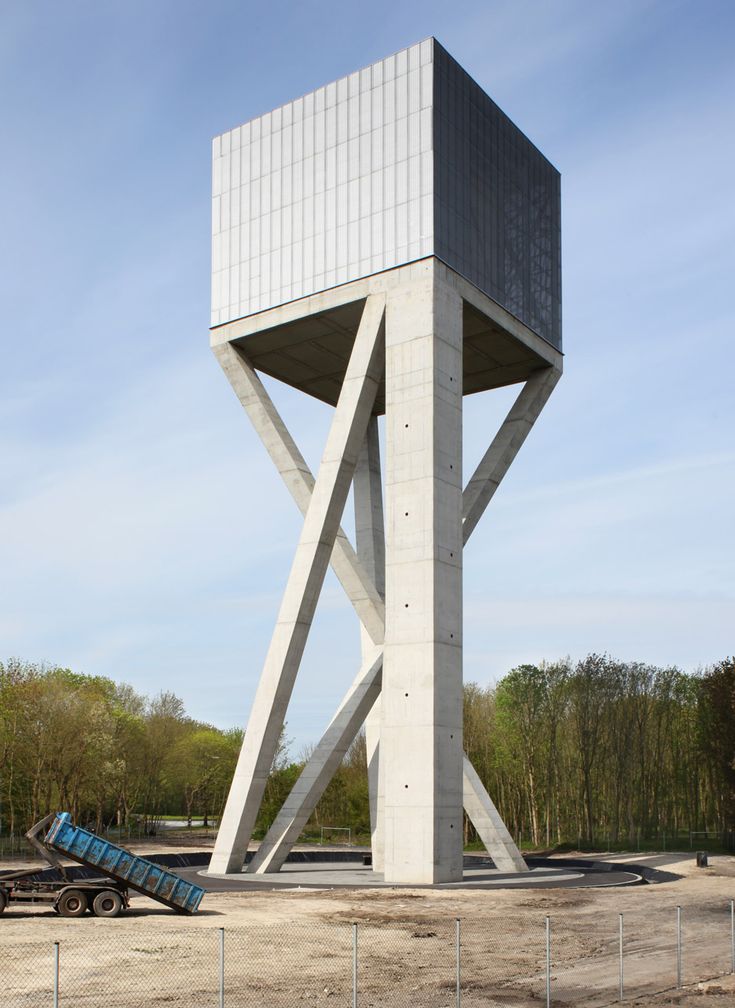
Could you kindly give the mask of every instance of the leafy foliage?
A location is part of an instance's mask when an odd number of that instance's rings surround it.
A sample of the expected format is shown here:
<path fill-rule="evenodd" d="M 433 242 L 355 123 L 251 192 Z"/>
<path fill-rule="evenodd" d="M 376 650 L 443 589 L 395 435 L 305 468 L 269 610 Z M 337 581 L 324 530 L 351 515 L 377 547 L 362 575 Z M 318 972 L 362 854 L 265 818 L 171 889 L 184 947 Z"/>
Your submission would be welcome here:
<path fill-rule="evenodd" d="M 732 658 L 703 673 L 686 674 L 677 669 L 621 662 L 593 653 L 577 663 L 568 661 L 515 668 L 493 688 L 483 690 L 474 684 L 465 687 L 465 747 L 510 829 L 536 847 L 596 839 L 632 845 L 644 839 L 701 829 L 716 834 L 735 829 L 735 662 Z"/>
<path fill-rule="evenodd" d="M 576 663 L 567 660 L 515 667 L 493 689 L 467 683 L 464 693 L 464 748 L 511 830 L 536 847 L 598 839 L 630 844 L 684 830 L 735 831 L 735 659 L 729 658 L 703 673 L 691 674 L 593 654 Z M 0 813 L 3 831 L 19 832 L 49 811 L 64 809 L 97 831 L 108 825 L 127 825 L 135 817 L 151 830 L 163 811 L 188 819 L 220 816 L 242 741 L 241 731 L 224 731 L 188 718 L 181 700 L 169 692 L 147 699 L 125 684 L 13 660 L 0 665 Z M 350 826 L 354 838 L 370 835 L 365 738 L 359 735 L 314 811 L 306 830 L 318 833 L 320 826 Z M 300 774 L 306 759 L 290 761 L 286 736 L 282 733 L 256 826 L 256 837 L 264 835 Z M 473 839 L 472 825 L 465 821 L 465 841 Z"/>
<path fill-rule="evenodd" d="M 232 776 L 242 737 L 240 732 L 224 732 L 188 718 L 181 700 L 169 692 L 149 699 L 136 693 L 130 686 L 102 678 L 12 660 L 0 666 L 0 810 L 3 832 L 19 833 L 51 810 L 68 810 L 76 822 L 89 823 L 97 832 L 109 825 L 128 825 L 134 815 L 150 830 L 164 810 L 188 816 L 218 814 Z"/>

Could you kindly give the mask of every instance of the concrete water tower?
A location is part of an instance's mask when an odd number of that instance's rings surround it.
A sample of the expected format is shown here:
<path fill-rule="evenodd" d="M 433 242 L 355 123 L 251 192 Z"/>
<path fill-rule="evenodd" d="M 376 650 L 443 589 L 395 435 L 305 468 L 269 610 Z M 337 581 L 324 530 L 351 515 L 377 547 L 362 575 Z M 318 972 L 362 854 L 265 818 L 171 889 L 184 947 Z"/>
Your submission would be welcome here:
<path fill-rule="evenodd" d="M 430 38 L 223 134 L 214 140 L 212 348 L 305 519 L 268 651 L 210 865 L 214 873 L 241 871 L 327 568 L 331 564 L 362 624 L 362 666 L 247 871 L 277 872 L 356 734 L 367 724 L 373 865 L 389 882 L 415 884 L 461 880 L 463 806 L 500 869 L 522 871 L 526 866 L 476 773 L 462 751 L 462 552 L 466 542 L 561 375 L 559 173 L 436 40 Z M 334 407 L 321 465 L 313 476 L 258 376 L 261 371 Z M 516 401 L 466 486 L 462 486 L 462 396 L 519 384 Z M 356 546 L 351 544 L 339 525 L 351 484 L 356 512 Z M 379 458 L 377 417 L 385 415 L 385 465 Z"/>

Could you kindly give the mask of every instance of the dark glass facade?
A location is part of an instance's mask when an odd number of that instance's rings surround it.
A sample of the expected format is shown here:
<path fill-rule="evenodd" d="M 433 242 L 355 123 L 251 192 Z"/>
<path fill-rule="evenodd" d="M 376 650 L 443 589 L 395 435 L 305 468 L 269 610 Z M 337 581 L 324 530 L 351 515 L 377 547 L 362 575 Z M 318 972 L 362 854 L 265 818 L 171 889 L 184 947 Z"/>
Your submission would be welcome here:
<path fill-rule="evenodd" d="M 435 195 L 434 206 L 434 253 L 558 349 L 561 345 L 560 188 L 560 174 L 439 43 L 434 40 L 434 98 L 433 107 Z"/>

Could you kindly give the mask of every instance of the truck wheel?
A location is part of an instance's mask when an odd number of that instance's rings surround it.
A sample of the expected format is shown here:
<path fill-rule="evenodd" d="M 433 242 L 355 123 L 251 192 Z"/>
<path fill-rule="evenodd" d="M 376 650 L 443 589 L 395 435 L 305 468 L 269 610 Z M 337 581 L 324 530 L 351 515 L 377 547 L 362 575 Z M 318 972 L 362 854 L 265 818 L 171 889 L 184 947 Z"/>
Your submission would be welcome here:
<path fill-rule="evenodd" d="M 92 908 L 95 915 L 99 917 L 115 917 L 119 915 L 122 909 L 123 903 L 122 898 L 119 893 L 113 890 L 104 890 L 96 895 L 93 901 Z"/>
<path fill-rule="evenodd" d="M 69 889 L 62 893 L 57 902 L 58 911 L 61 916 L 68 917 L 79 917 L 83 915 L 87 909 L 88 905 L 87 897 L 83 891 L 73 889 Z"/>
<path fill-rule="evenodd" d="M 0 889 L 0 914 L 3 913 L 6 908 L 8 900 L 6 894 L 4 890 Z"/>

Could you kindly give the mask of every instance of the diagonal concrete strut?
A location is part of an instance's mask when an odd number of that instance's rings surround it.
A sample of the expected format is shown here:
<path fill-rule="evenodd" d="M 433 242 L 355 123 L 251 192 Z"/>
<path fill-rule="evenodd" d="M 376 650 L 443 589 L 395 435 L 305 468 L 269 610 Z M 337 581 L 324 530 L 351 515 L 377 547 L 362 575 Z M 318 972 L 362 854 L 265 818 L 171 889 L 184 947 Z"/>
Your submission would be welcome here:
<path fill-rule="evenodd" d="M 529 870 L 526 863 L 470 761 L 465 754 L 463 762 L 463 796 L 465 811 L 494 861 L 496 868 L 505 872 L 524 872 Z"/>
<path fill-rule="evenodd" d="M 489 447 L 469 481 L 463 493 L 463 543 L 467 542 L 549 398 L 561 376 L 561 371 L 550 366 L 533 372 L 528 378 Z"/>
<path fill-rule="evenodd" d="M 382 646 L 371 645 L 366 651 L 361 669 L 341 703 L 331 722 L 246 870 L 256 873 L 278 872 L 299 836 L 378 697 L 381 688 L 383 659 Z"/>
<path fill-rule="evenodd" d="M 320 468 L 306 511 L 304 523 L 249 718 L 248 725 L 210 863 L 210 871 L 218 873 L 240 871 L 258 812 L 287 708 L 333 548 L 358 457 L 384 367 L 384 295 L 372 295 L 367 298 L 326 443 Z"/>
<path fill-rule="evenodd" d="M 261 439 L 285 484 L 303 515 L 307 513 L 315 482 L 314 477 L 256 372 L 242 354 L 230 343 L 214 347 L 214 352 L 232 387 Z M 363 626 L 374 643 L 383 643 L 385 615 L 384 602 L 377 590 L 373 579 L 358 558 L 347 536 L 340 526 L 337 533 L 331 559 L 331 565 L 356 611 Z"/>

